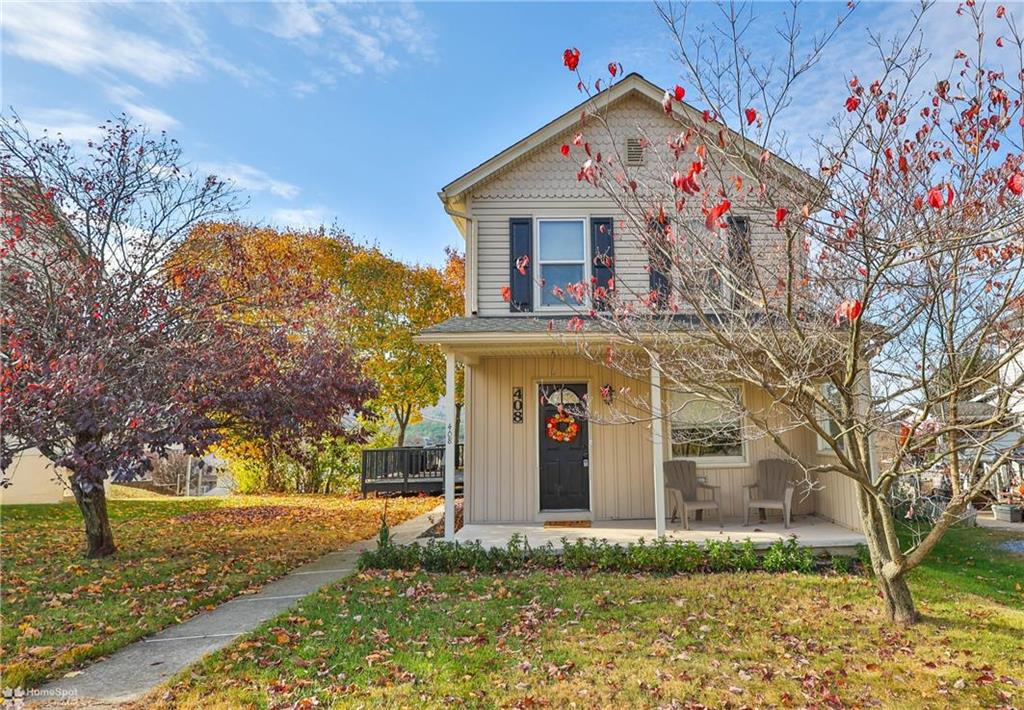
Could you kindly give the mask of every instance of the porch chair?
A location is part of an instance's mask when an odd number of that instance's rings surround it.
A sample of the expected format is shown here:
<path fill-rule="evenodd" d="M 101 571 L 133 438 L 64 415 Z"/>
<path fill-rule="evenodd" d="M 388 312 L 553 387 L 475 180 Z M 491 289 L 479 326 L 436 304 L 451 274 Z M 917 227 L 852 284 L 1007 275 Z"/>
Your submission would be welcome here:
<path fill-rule="evenodd" d="M 790 528 L 792 501 L 795 486 L 791 479 L 791 474 L 796 468 L 792 462 L 781 459 L 765 459 L 758 462 L 757 469 L 757 482 L 743 486 L 744 527 L 749 525 L 749 512 L 751 508 L 758 508 L 763 519 L 765 509 L 776 509 L 782 511 L 785 528 Z"/>
<path fill-rule="evenodd" d="M 671 516 L 673 521 L 677 513 L 681 514 L 683 529 L 689 530 L 688 518 L 690 511 L 697 512 L 705 510 L 716 510 L 719 527 L 721 527 L 721 511 L 718 499 L 719 486 L 711 486 L 697 480 L 696 463 L 688 460 L 670 460 L 664 462 L 665 490 L 676 507 Z M 701 489 L 712 491 L 713 500 L 700 500 L 697 493 Z"/>

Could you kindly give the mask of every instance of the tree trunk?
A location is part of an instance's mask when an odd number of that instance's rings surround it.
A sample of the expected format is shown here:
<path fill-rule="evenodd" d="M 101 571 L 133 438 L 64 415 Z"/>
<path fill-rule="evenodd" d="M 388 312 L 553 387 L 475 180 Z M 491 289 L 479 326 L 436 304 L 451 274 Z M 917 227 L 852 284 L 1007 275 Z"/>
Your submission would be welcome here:
<path fill-rule="evenodd" d="M 886 615 L 889 621 L 903 625 L 910 625 L 916 623 L 919 619 L 919 615 L 916 610 L 912 595 L 904 575 L 900 574 L 889 580 L 883 576 L 878 578 L 886 609 Z"/>
<path fill-rule="evenodd" d="M 858 496 L 861 518 L 877 584 L 885 605 L 886 616 L 890 622 L 905 625 L 916 623 L 919 619 L 910 589 L 907 583 L 905 566 L 902 562 L 902 554 L 896 541 L 895 546 L 885 528 L 886 515 L 892 521 L 892 510 L 887 501 L 861 489 Z"/>
<path fill-rule="evenodd" d="M 71 485 L 75 498 L 84 520 L 87 545 L 85 553 L 87 558 L 93 559 L 106 557 L 115 553 L 116 549 L 109 521 L 104 486 L 100 483 L 87 492 L 82 487 L 76 476 L 72 475 L 70 479 Z"/>

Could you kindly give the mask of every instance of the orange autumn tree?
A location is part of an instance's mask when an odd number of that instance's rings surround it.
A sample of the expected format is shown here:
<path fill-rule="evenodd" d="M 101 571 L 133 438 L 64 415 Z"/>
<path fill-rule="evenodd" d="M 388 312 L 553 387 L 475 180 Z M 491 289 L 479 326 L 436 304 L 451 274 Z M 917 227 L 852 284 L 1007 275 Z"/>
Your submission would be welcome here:
<path fill-rule="evenodd" d="M 327 310 L 339 310 L 342 305 L 340 286 L 343 270 L 355 247 L 350 238 L 341 233 L 327 234 L 322 230 L 280 230 L 237 222 L 209 222 L 196 226 L 170 259 L 172 266 L 179 263 L 182 267 L 175 270 L 179 278 L 189 278 L 190 273 L 198 270 L 217 274 L 222 288 L 236 299 L 249 301 L 251 307 L 245 310 L 246 318 L 267 323 L 301 322 Z"/>
<path fill-rule="evenodd" d="M 444 391 L 444 361 L 440 348 L 415 343 L 414 338 L 421 330 L 462 311 L 462 292 L 464 281 L 464 258 L 450 250 L 443 271 L 430 266 L 404 264 L 376 247 L 355 249 L 344 270 L 343 290 L 353 303 L 353 315 L 347 326 L 355 347 L 365 358 L 365 372 L 377 382 L 380 392 L 376 403 L 379 411 L 385 411 L 393 417 L 397 432 L 397 445 L 403 446 L 408 426 L 418 421 L 420 409 L 437 403 Z"/>
<path fill-rule="evenodd" d="M 342 271 L 354 248 L 352 241 L 344 234 L 328 234 L 323 230 L 283 230 L 237 222 L 209 222 L 197 225 L 167 261 L 178 282 L 194 279 L 217 279 L 219 287 L 238 308 L 224 309 L 223 317 L 242 318 L 250 325 L 268 330 L 285 329 L 294 342 L 317 329 L 333 335 L 338 351 L 350 343 L 333 325 L 347 317 L 349 308 L 340 287 Z M 217 452 L 231 460 L 240 486 L 247 490 L 284 490 L 288 479 L 302 490 L 305 477 L 284 473 L 292 468 L 273 437 L 255 436 L 245 427 L 228 428 L 227 435 L 217 445 Z M 339 443 L 331 441 L 293 442 L 291 449 L 305 451 L 310 463 L 319 459 L 322 449 L 336 449 Z"/>
<path fill-rule="evenodd" d="M 442 279 L 446 290 L 445 313 L 445 318 L 465 315 L 465 255 L 450 247 L 445 247 L 446 260 L 442 270 Z M 457 444 L 461 438 L 461 423 L 464 400 L 464 369 L 460 362 L 456 368 L 455 419 L 455 425 L 454 439 Z"/>

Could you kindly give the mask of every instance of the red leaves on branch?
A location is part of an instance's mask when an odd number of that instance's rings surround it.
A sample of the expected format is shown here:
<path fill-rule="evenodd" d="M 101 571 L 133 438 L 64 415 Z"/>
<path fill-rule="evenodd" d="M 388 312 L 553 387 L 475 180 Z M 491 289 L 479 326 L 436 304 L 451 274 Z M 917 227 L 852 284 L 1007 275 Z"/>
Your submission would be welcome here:
<path fill-rule="evenodd" d="M 588 159 L 581 167 L 577 174 L 578 181 L 584 181 L 596 185 L 598 181 L 599 173 L 597 166 L 594 159 Z"/>
<path fill-rule="evenodd" d="M 789 214 L 789 210 L 784 207 L 779 207 L 776 211 L 774 225 L 776 229 L 780 229 L 783 222 Z"/>
<path fill-rule="evenodd" d="M 511 290 L 510 286 L 506 285 L 502 287 L 501 292 L 502 300 L 507 303 L 511 302 Z"/>
<path fill-rule="evenodd" d="M 838 303 L 834 311 L 833 324 L 838 325 L 844 320 L 851 323 L 857 320 L 862 312 L 862 304 L 860 300 L 856 299 L 848 299 Z"/>
<path fill-rule="evenodd" d="M 856 111 L 859 106 L 861 102 L 860 98 L 856 96 L 851 96 L 846 99 L 845 105 L 847 112 L 852 112 Z"/>
<path fill-rule="evenodd" d="M 530 260 L 528 255 L 522 255 L 516 259 L 515 266 L 516 270 L 522 275 L 526 275 Z"/>
<path fill-rule="evenodd" d="M 954 198 L 954 192 L 951 185 L 946 185 L 946 193 L 944 197 L 943 193 L 942 184 L 929 189 L 927 195 L 927 200 L 929 205 L 936 210 L 940 210 L 952 203 Z"/>
<path fill-rule="evenodd" d="M 746 108 L 745 111 L 745 115 L 746 121 L 748 126 L 753 124 L 757 119 L 757 111 L 753 108 Z"/>
<path fill-rule="evenodd" d="M 727 200 L 723 200 L 722 202 L 706 211 L 706 220 L 705 224 L 707 229 L 711 231 L 715 231 L 721 227 L 721 217 L 731 208 L 731 203 Z"/>
<path fill-rule="evenodd" d="M 576 48 L 567 49 L 563 52 L 563 62 L 569 71 L 574 71 L 577 69 L 580 59 L 580 51 Z"/>
<path fill-rule="evenodd" d="M 670 114 L 672 111 L 672 105 L 673 97 L 671 93 L 666 90 L 663 97 L 662 101 L 662 105 L 663 109 L 666 114 Z"/>
<path fill-rule="evenodd" d="M 999 5 L 996 9 L 995 13 L 995 17 L 1000 19 L 1005 16 L 1005 6 Z"/>
<path fill-rule="evenodd" d="M 622 71 L 622 67 L 621 63 L 612 62 L 608 64 L 608 69 L 610 76 L 614 78 L 619 73 Z"/>
<path fill-rule="evenodd" d="M 563 157 L 568 157 L 570 153 L 570 146 L 567 144 L 563 144 L 560 149 L 560 151 Z"/>
<path fill-rule="evenodd" d="M 675 85 L 673 95 L 676 101 L 683 101 L 685 94 L 685 89 L 679 85 Z"/>
<path fill-rule="evenodd" d="M 1015 195 L 1020 196 L 1024 193 L 1024 173 L 1019 171 L 1011 175 L 1006 184 L 1007 189 Z"/>

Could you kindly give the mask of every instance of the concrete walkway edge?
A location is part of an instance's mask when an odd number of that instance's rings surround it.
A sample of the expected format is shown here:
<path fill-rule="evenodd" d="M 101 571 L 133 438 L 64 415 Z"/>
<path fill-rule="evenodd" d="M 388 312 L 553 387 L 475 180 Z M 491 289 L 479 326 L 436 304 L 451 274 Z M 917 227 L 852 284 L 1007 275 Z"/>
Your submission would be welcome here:
<path fill-rule="evenodd" d="M 239 596 L 225 602 L 215 608 L 128 645 L 78 672 L 42 686 L 31 699 L 37 701 L 36 707 L 109 707 L 135 700 L 152 690 L 173 675 L 210 653 L 227 646 L 237 637 L 248 632 L 292 606 L 300 599 L 351 574 L 361 553 L 376 546 L 376 537 L 356 542 L 296 568 L 284 576 L 263 586 L 257 593 Z M 391 528 L 392 538 L 399 544 L 411 543 L 440 518 L 444 508 L 440 507 Z"/>

